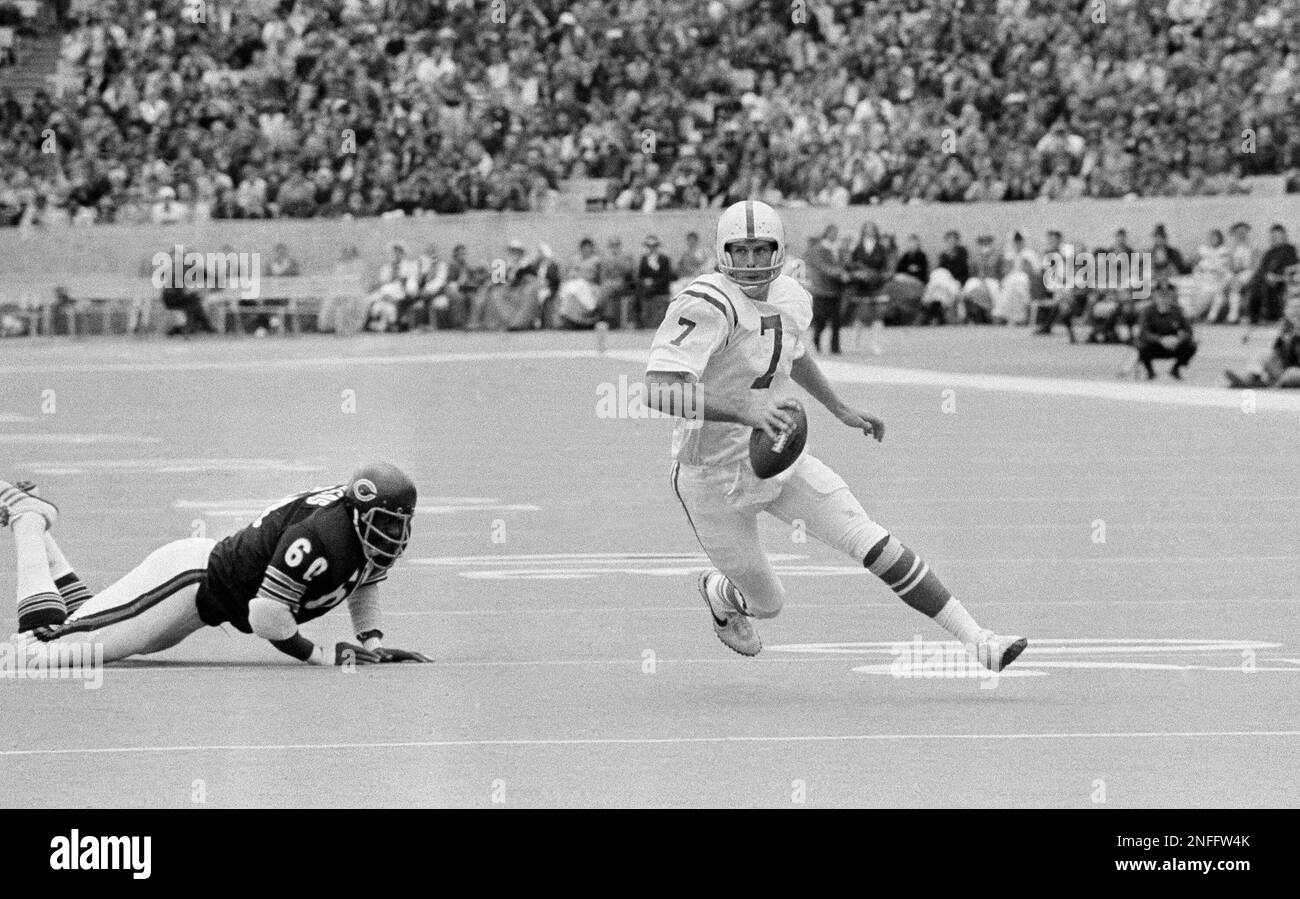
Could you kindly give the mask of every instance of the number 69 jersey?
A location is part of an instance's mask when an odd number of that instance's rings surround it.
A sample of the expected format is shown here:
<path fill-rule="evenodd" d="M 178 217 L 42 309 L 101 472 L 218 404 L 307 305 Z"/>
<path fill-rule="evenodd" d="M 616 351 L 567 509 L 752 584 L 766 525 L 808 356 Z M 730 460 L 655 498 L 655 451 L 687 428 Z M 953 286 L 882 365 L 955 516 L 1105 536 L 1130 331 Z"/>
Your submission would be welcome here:
<path fill-rule="evenodd" d="M 244 633 L 251 633 L 248 617 L 249 601 L 261 595 L 286 605 L 300 624 L 321 616 L 348 598 L 359 587 L 385 580 L 387 571 L 369 564 L 353 524 L 353 514 L 343 498 L 347 484 L 296 494 L 269 508 L 250 525 L 220 541 L 212 550 L 204 579 L 196 600 L 201 618 L 210 626 L 228 621 Z"/>
<path fill-rule="evenodd" d="M 801 337 L 813 319 L 810 293 L 790 276 L 781 275 L 770 285 L 766 301 L 755 301 L 721 273 L 711 273 L 696 278 L 674 298 L 653 340 L 647 371 L 685 372 L 704 384 L 706 393 L 743 396 L 750 390 L 770 390 L 777 397 L 788 395 L 792 362 L 807 352 Z M 673 436 L 673 458 L 684 466 L 728 466 L 748 458 L 749 426 L 716 421 L 692 422 L 679 420 Z"/>

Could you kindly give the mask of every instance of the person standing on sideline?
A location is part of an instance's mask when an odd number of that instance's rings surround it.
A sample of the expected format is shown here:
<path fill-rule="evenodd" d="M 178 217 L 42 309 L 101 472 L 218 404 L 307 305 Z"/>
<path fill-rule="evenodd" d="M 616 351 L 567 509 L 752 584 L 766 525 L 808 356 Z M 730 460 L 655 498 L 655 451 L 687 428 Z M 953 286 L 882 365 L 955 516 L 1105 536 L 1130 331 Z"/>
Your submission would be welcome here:
<path fill-rule="evenodd" d="M 838 257 L 838 243 L 839 233 L 836 225 L 832 224 L 825 228 L 820 238 L 810 237 L 805 263 L 810 276 L 813 307 L 812 330 L 814 349 L 821 353 L 821 336 L 827 325 L 831 328 L 829 352 L 834 355 L 840 355 L 841 306 L 845 272 Z"/>

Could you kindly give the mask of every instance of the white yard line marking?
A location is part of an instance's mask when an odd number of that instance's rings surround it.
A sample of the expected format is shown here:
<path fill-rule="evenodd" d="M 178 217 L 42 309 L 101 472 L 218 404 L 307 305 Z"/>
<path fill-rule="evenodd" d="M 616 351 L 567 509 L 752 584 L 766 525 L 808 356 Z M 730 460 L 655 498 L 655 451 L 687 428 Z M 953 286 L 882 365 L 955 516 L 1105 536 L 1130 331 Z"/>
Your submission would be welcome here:
<path fill-rule="evenodd" d="M 801 744 L 824 743 L 1026 741 L 1049 740 L 1202 739 L 1300 737 L 1300 730 L 1245 730 L 1241 731 L 1203 731 L 1067 732 L 985 734 L 854 734 L 832 735 L 755 735 L 607 738 L 497 739 L 263 744 L 226 744 L 50 749 L 24 749 L 0 750 L 0 757 L 176 753 L 181 752 L 261 752 L 362 750 L 513 747 L 710 745 L 723 744 Z"/>
<path fill-rule="evenodd" d="M 178 500 L 171 505 L 174 509 L 195 511 L 212 518 L 229 517 L 234 518 L 258 515 L 280 499 L 270 500 L 200 501 Z M 529 504 L 505 504 L 487 501 L 456 504 L 440 504 L 433 498 L 433 502 L 421 502 L 415 512 L 421 515 L 442 515 L 473 512 L 498 511 L 540 511 L 541 507 Z"/>
<path fill-rule="evenodd" d="M 222 360 L 216 361 L 61 363 L 0 366 L 0 375 L 68 373 L 157 372 L 190 371 L 235 371 L 264 369 L 295 370 L 300 368 L 414 365 L 466 362 L 583 359 L 598 358 L 595 350 L 522 350 L 518 351 L 489 351 L 485 352 L 358 356 L 322 356 L 253 360 Z"/>
<path fill-rule="evenodd" d="M 461 609 L 385 610 L 385 616 L 408 617 L 538 615 L 570 614 L 621 615 L 672 613 L 700 615 L 699 603 L 687 604 L 685 598 L 682 605 L 674 606 L 568 607 L 516 607 L 505 609 Z M 1213 607 L 1279 604 L 1294 606 L 1297 598 L 1291 596 L 1244 598 L 1224 598 L 1209 596 L 1201 599 L 1142 600 L 1142 606 L 1191 605 Z M 980 607 L 1035 608 L 1070 606 L 1132 606 L 1132 600 L 1097 600 L 1026 600 L 1016 601 L 980 600 Z M 848 613 L 855 610 L 898 609 L 898 602 L 849 601 L 842 603 L 810 603 L 794 602 L 784 607 L 783 616 L 813 610 L 835 610 Z"/>
<path fill-rule="evenodd" d="M 1248 650 L 1279 648 L 1285 644 L 1246 639 L 1121 638 L 1032 638 L 1029 646 L 1022 658 L 1027 659 L 1045 654 L 1147 653 L 1180 652 L 1242 652 Z M 769 651 L 796 653 L 833 653 L 853 655 L 892 654 L 897 650 L 917 648 L 921 650 L 957 648 L 960 644 L 955 641 L 923 640 L 914 638 L 910 641 L 887 641 L 787 644 L 768 646 Z"/>
<path fill-rule="evenodd" d="M 709 563 L 702 562 L 690 567 L 647 568 L 643 567 L 618 567 L 566 568 L 558 570 L 532 569 L 485 570 L 459 572 L 460 577 L 472 580 L 531 580 L 560 578 L 591 579 L 612 574 L 642 577 L 688 577 L 710 567 Z M 795 566 L 778 564 L 773 566 L 775 572 L 781 576 L 796 577 L 848 576 L 854 577 L 871 574 L 864 569 L 833 565 L 809 565 Z"/>
<path fill-rule="evenodd" d="M 163 442 L 161 438 L 121 434 L 99 433 L 72 433 L 48 432 L 46 433 L 0 433 L 0 445 L 42 445 L 49 444 L 72 445 L 89 445 L 118 443 L 143 444 L 155 444 Z"/>
<path fill-rule="evenodd" d="M 222 472 L 317 472 L 325 470 L 323 466 L 297 460 L 237 458 L 114 458 L 41 462 L 32 462 L 27 467 L 34 473 L 46 475 L 60 475 L 110 472 L 118 474 L 135 473 L 195 473 L 215 471 Z"/>
<path fill-rule="evenodd" d="M 838 383 L 869 384 L 939 388 L 960 388 L 1044 396 L 1060 396 L 1194 407 L 1212 407 L 1241 410 L 1244 392 L 1220 388 L 1146 384 L 1127 382 L 949 372 L 870 365 L 840 361 L 820 361 L 820 366 L 829 379 Z M 1253 391 L 1254 407 L 1260 411 L 1300 412 L 1300 397 L 1276 391 Z M 606 354 L 613 359 L 644 364 L 648 357 L 648 352 L 637 350 L 612 350 Z"/>
<path fill-rule="evenodd" d="M 577 562 L 592 564 L 606 562 L 610 563 L 662 561 L 669 562 L 697 561 L 701 564 L 708 564 L 708 557 L 702 553 L 690 552 L 677 553 L 655 552 L 606 552 L 598 553 L 497 554 L 489 554 L 473 556 L 433 557 L 406 560 L 411 564 L 437 566 L 491 565 L 516 565 L 522 563 L 556 565 Z M 790 561 L 806 559 L 807 555 L 772 553 L 767 557 L 774 561 Z"/>

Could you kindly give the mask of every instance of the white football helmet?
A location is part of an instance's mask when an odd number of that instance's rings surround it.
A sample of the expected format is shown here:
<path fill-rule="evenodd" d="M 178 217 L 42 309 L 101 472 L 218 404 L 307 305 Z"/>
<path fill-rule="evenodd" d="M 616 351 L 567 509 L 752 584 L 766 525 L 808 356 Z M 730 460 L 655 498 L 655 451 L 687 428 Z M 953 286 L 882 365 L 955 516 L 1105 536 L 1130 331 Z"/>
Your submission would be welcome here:
<path fill-rule="evenodd" d="M 725 210 L 718 221 L 715 248 L 718 269 L 723 275 L 743 288 L 765 287 L 780 276 L 785 259 L 785 237 L 783 224 L 775 209 L 760 201 L 748 200 L 734 204 Z M 755 238 L 769 240 L 776 244 L 769 266 L 746 268 L 733 266 L 728 245 L 732 242 Z"/>

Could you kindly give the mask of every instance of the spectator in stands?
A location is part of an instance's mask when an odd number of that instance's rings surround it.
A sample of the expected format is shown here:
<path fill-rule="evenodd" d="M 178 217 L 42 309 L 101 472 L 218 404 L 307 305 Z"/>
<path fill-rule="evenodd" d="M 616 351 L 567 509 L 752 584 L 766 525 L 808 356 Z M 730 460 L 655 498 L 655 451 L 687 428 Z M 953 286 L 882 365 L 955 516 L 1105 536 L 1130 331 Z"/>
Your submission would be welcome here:
<path fill-rule="evenodd" d="M 541 314 L 539 290 L 538 264 L 542 257 L 540 251 L 529 256 L 523 242 L 513 240 L 508 245 L 505 265 L 501 278 L 494 277 L 479 288 L 471 315 L 470 329 L 519 331 L 534 329 Z"/>
<path fill-rule="evenodd" d="M 627 327 L 635 286 L 636 260 L 623 249 L 621 238 L 613 236 L 608 239 L 606 250 L 601 259 L 599 267 L 600 278 L 602 318 L 612 327 Z"/>
<path fill-rule="evenodd" d="M 355 294 L 342 293 L 324 298 L 317 320 L 317 329 L 322 332 L 344 335 L 358 332 L 366 322 L 368 306 L 367 300 L 359 292 Z M 333 275 L 341 284 L 354 285 L 359 291 L 365 283 L 365 268 L 356 245 L 347 245 L 342 248 L 339 260 L 334 264 Z"/>
<path fill-rule="evenodd" d="M 366 330 L 383 332 L 396 330 L 400 303 L 418 294 L 419 269 L 417 260 L 409 259 L 405 245 L 396 241 L 390 245 L 391 258 L 380 270 L 376 285 L 368 297 L 368 318 L 365 326 Z"/>
<path fill-rule="evenodd" d="M 810 237 L 808 249 L 804 260 L 809 279 L 813 313 L 811 326 L 813 347 L 818 353 L 822 351 L 821 336 L 826 327 L 830 327 L 829 352 L 835 356 L 841 353 L 840 337 L 842 293 L 847 274 L 839 258 L 839 234 L 837 226 L 831 224 L 826 227 L 820 237 Z"/>
<path fill-rule="evenodd" d="M 1152 278 L 1156 281 L 1168 280 L 1188 273 L 1190 268 L 1179 251 L 1168 243 L 1166 228 L 1163 224 L 1157 224 L 1153 229 L 1150 253 Z"/>
<path fill-rule="evenodd" d="M 971 262 L 971 275 L 964 285 L 962 296 L 965 312 L 965 318 L 968 323 L 985 324 L 994 322 L 993 309 L 1002 307 L 1001 282 L 1005 273 L 1003 255 L 995 246 L 994 237 L 990 234 L 982 234 L 977 239 L 977 250 Z"/>
<path fill-rule="evenodd" d="M 468 261 L 468 251 L 465 244 L 457 244 L 453 249 L 447 272 L 447 280 L 442 292 L 448 302 L 444 320 L 443 310 L 438 310 L 437 327 L 464 328 L 468 321 L 470 310 L 470 299 L 474 291 L 474 272 Z"/>
<path fill-rule="evenodd" d="M 264 275 L 272 277 L 296 277 L 301 275 L 300 263 L 289 254 L 286 243 L 281 242 L 275 244 L 271 258 L 265 267 Z"/>
<path fill-rule="evenodd" d="M 1230 243 L 1229 258 L 1229 277 L 1224 294 L 1227 307 L 1227 320 L 1229 324 L 1237 324 L 1240 319 L 1243 299 L 1258 262 L 1258 255 L 1251 241 L 1251 226 L 1243 221 L 1238 221 L 1229 228 Z M 1207 318 L 1211 321 L 1218 321 L 1222 309 L 1216 306 L 1211 308 Z"/>
<path fill-rule="evenodd" d="M 636 315 L 640 328 L 657 328 L 663 319 L 670 301 L 669 288 L 676 276 L 673 271 L 671 259 L 661 251 L 658 236 L 648 235 L 644 242 L 645 251 L 637 265 Z"/>
<path fill-rule="evenodd" d="M 199 287 L 184 287 L 184 276 L 182 272 L 171 272 L 161 291 L 161 302 L 165 308 L 179 315 L 179 320 L 168 329 L 167 336 L 181 336 L 188 337 L 200 332 L 209 334 L 217 333 L 206 313 L 203 290 Z M 202 283 L 209 283 L 205 273 Z M 222 247 L 222 254 L 226 253 L 226 247 Z"/>
<path fill-rule="evenodd" d="M 1064 242 L 1060 229 L 1052 228 L 1047 231 L 1047 246 L 1043 255 L 1044 282 L 1048 289 L 1055 307 L 1041 325 L 1035 330 L 1036 334 L 1049 335 L 1058 321 L 1065 326 L 1071 344 L 1077 342 L 1073 327 L 1073 320 L 1081 311 L 1080 307 L 1086 300 L 1086 292 L 1073 284 L 1071 279 L 1063 284 L 1049 280 L 1049 273 L 1054 270 L 1073 273 L 1075 264 L 1075 250 L 1074 245 Z"/>
<path fill-rule="evenodd" d="M 558 326 L 567 329 L 588 329 L 594 327 L 600 315 L 600 258 L 594 241 L 589 237 L 585 237 L 580 241 L 577 253 L 570 260 L 559 290 L 559 303 L 557 313 Z"/>
<path fill-rule="evenodd" d="M 176 200 L 176 192 L 171 186 L 162 186 L 158 192 L 158 201 L 151 206 L 150 217 L 154 225 L 177 224 L 185 221 L 188 215 L 188 209 Z"/>
<path fill-rule="evenodd" d="M 908 235 L 903 253 L 899 257 L 897 268 L 897 275 L 909 277 L 918 282 L 922 287 L 928 282 L 930 270 L 929 260 L 921 245 L 920 237 L 914 233 Z"/>
<path fill-rule="evenodd" d="M 536 327 L 552 328 L 557 326 L 556 314 L 559 288 L 562 281 L 562 272 L 551 248 L 548 243 L 538 243 L 535 261 L 538 280 L 538 296 L 539 308 Z"/>
<path fill-rule="evenodd" d="M 1288 269 L 1299 261 L 1295 246 L 1288 240 L 1286 230 L 1281 224 L 1273 224 L 1269 231 L 1269 247 L 1262 256 L 1247 286 L 1245 294 L 1248 315 L 1252 325 L 1277 319 L 1285 293 Z"/>
<path fill-rule="evenodd" d="M 845 267 L 847 276 L 844 300 L 847 308 L 847 316 L 853 324 L 856 344 L 864 327 L 872 328 L 873 348 L 879 348 L 878 337 L 882 300 L 881 290 L 892 274 L 888 249 L 881 239 L 879 229 L 873 221 L 865 221 L 862 226 L 857 240 L 850 251 Z"/>
<path fill-rule="evenodd" d="M 1035 279 L 1039 277 L 1039 262 L 1037 256 L 1027 244 L 1020 231 L 1011 233 L 1003 253 L 1003 277 L 1000 287 L 1000 305 L 993 307 L 994 320 L 1022 324 L 1027 323 L 1029 304 L 1032 298 L 1032 286 Z"/>
<path fill-rule="evenodd" d="M 686 248 L 679 259 L 676 268 L 679 281 L 683 287 L 697 276 L 709 273 L 714 270 L 715 261 L 712 253 L 701 245 L 698 231 L 689 231 L 686 236 Z M 675 285 L 674 294 L 681 288 Z"/>
<path fill-rule="evenodd" d="M 1181 372 L 1195 354 L 1197 345 L 1193 338 L 1192 325 L 1176 299 L 1176 291 L 1168 279 L 1156 283 L 1152 292 L 1152 302 L 1143 309 L 1139 317 L 1135 342 L 1138 352 L 1138 360 L 1145 370 L 1149 381 L 1157 376 L 1151 362 L 1156 359 L 1175 359 L 1169 374 L 1176 379 L 1181 379 Z"/>
<path fill-rule="evenodd" d="M 1123 269 L 1116 264 L 1114 270 L 1118 273 L 1128 270 L 1130 277 L 1127 283 L 1103 283 L 1112 269 L 1112 260 L 1135 258 L 1136 253 L 1129 241 L 1127 230 L 1122 227 L 1115 232 L 1113 246 L 1098 251 L 1096 262 L 1097 285 L 1093 288 L 1083 290 L 1088 296 L 1083 305 L 1083 316 L 1089 328 L 1085 343 L 1119 343 L 1118 325 L 1122 322 L 1128 325 L 1131 334 L 1136 323 L 1138 311 L 1136 305 L 1135 291 L 1144 286 L 1137 282 L 1138 273 L 1131 268 Z M 1131 266 L 1131 262 L 1122 263 Z"/>
<path fill-rule="evenodd" d="M 919 238 L 913 233 L 906 238 L 904 251 L 898 252 L 894 235 L 887 235 L 885 240 L 889 257 L 888 269 L 893 274 L 882 288 L 889 299 L 886 314 L 889 324 L 914 324 L 926 315 L 923 300 L 929 275 L 929 262 L 920 246 Z"/>
<path fill-rule="evenodd" d="M 436 244 L 430 243 L 418 260 L 419 272 L 416 295 L 400 304 L 398 324 L 400 330 L 445 328 L 454 327 L 451 311 L 451 301 L 447 291 L 450 266 L 441 256 Z"/>
<path fill-rule="evenodd" d="M 1193 320 L 1214 323 L 1229 301 L 1228 293 L 1231 280 L 1231 248 L 1226 244 L 1222 230 L 1215 228 L 1208 231 L 1207 240 L 1198 249 L 1194 266 L 1189 303 Z"/>
<path fill-rule="evenodd" d="M 1255 367 L 1242 374 L 1227 370 L 1225 374 L 1230 386 L 1236 388 L 1300 388 L 1300 297 L 1293 297 L 1287 301 L 1281 328 L 1268 354 L 1261 358 Z"/>
<path fill-rule="evenodd" d="M 939 325 L 945 325 L 951 315 L 957 322 L 961 313 L 962 286 L 970 279 L 970 261 L 960 235 L 955 231 L 948 231 L 944 236 L 944 251 L 940 253 L 922 299 L 922 322 L 925 326 L 932 321 Z"/>

